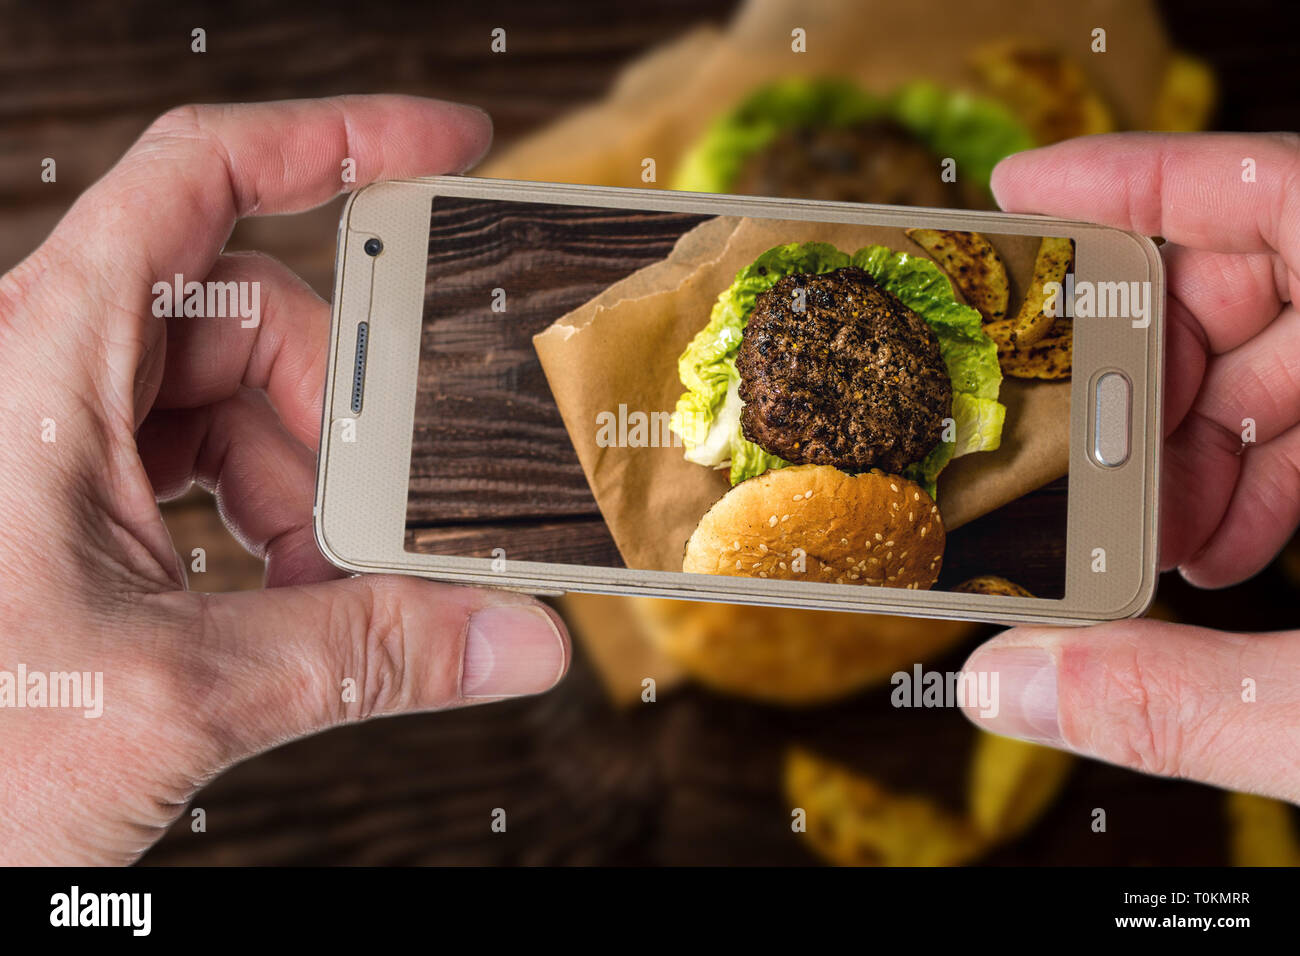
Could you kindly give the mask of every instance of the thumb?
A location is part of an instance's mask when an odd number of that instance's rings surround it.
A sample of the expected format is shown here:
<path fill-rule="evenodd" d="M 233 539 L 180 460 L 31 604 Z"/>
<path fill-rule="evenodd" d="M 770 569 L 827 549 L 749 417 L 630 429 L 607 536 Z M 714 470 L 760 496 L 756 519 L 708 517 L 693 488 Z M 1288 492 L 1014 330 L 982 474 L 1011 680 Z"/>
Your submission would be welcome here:
<path fill-rule="evenodd" d="M 201 641 L 188 642 L 200 659 L 195 668 L 208 677 L 198 706 L 223 766 L 291 739 L 335 725 L 374 717 L 455 707 L 546 691 L 564 676 L 570 656 L 568 636 L 559 616 L 537 601 L 518 593 L 440 584 L 409 577 L 375 575 L 311 585 L 205 596 Z"/>
<path fill-rule="evenodd" d="M 977 706 L 967 705 L 964 712 L 981 728 L 1000 734 L 1035 741 L 1160 776 L 1182 777 L 1300 803 L 1300 633 L 1233 634 L 1142 619 L 1076 629 L 1016 628 L 1002 633 L 972 653 L 963 670 L 997 680 L 994 713 L 983 717 Z"/>

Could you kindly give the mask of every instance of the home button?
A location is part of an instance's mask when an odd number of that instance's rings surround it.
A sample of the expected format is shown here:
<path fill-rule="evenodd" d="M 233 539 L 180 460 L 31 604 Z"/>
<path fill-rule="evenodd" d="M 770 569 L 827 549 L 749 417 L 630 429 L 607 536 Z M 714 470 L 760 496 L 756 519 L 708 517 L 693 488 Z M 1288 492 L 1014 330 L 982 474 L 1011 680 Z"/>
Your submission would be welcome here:
<path fill-rule="evenodd" d="M 1131 383 L 1122 372 L 1106 372 L 1097 379 L 1094 387 L 1093 412 L 1092 456 L 1097 463 L 1106 467 L 1117 467 L 1127 462 L 1130 452 L 1131 410 Z"/>

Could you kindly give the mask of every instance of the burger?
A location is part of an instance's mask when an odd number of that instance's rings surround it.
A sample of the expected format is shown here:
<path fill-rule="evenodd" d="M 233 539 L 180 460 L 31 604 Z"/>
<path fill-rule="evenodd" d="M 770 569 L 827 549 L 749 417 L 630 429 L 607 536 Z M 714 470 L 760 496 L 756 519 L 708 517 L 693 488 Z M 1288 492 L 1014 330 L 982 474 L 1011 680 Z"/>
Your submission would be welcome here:
<path fill-rule="evenodd" d="M 1006 410 L 998 400 L 1001 378 L 996 344 L 983 330 L 980 312 L 958 301 L 947 278 L 932 261 L 875 244 L 848 255 L 829 243 L 808 242 L 774 246 L 741 271 L 715 302 L 709 321 L 678 359 L 679 376 L 685 388 L 671 420 L 691 462 L 728 471 L 733 489 L 707 513 L 687 544 L 684 571 L 915 588 L 930 588 L 941 567 L 944 532 L 935 499 L 938 474 L 954 457 L 998 448 Z"/>
<path fill-rule="evenodd" d="M 954 91 L 923 81 L 906 84 L 885 97 L 869 94 L 851 82 L 829 78 L 789 78 L 760 88 L 731 111 L 718 118 L 683 159 L 670 186 L 682 190 L 950 208 L 993 208 L 988 182 L 992 168 L 1002 157 L 1037 144 L 1033 135 L 1011 110 L 995 99 Z"/>

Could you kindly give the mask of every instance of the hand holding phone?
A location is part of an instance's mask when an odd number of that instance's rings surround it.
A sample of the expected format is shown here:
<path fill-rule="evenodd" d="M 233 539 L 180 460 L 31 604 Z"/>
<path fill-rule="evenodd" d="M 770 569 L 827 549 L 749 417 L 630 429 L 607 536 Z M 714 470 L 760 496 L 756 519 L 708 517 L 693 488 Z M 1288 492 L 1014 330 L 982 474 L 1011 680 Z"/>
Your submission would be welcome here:
<path fill-rule="evenodd" d="M 351 570 L 390 570 L 541 592 L 577 590 L 1004 621 L 1079 623 L 1140 613 L 1154 589 L 1163 285 L 1162 261 L 1149 239 L 1083 223 L 982 213 L 445 178 L 376 186 L 355 196 L 343 218 L 317 502 L 317 538 L 330 559 Z"/>
<path fill-rule="evenodd" d="M 1091 218 L 1122 228 L 1162 235 L 1169 278 L 1161 564 L 1201 587 L 1224 588 L 1259 573 L 1295 533 L 1300 517 L 1300 324 L 1292 299 L 1300 264 L 1300 226 L 1290 174 L 1300 157 L 1295 135 L 1179 135 L 1125 134 L 1086 138 L 1011 157 L 998 168 L 992 181 L 1000 203 L 1009 210 Z M 967 714 L 986 729 L 1067 748 L 1151 773 L 1175 775 L 1300 802 L 1296 755 L 1296 674 L 1300 672 L 1300 632 L 1235 635 L 1199 627 L 1146 620 L 1115 622 L 1079 631 L 1017 628 L 1004 632 L 969 658 L 967 669 L 1000 672 L 1005 705 L 994 719 Z"/>
<path fill-rule="evenodd" d="M 339 169 L 350 154 L 360 180 L 459 170 L 483 153 L 491 127 L 476 109 L 405 97 L 348 97 L 336 100 L 183 108 L 161 116 L 112 170 L 84 194 L 32 256 L 0 278 L 0 386 L 14 429 L 0 449 L 0 562 L 4 595 L 0 610 L 0 860 L 9 864 L 122 864 L 132 862 L 177 819 L 201 784 L 245 757 L 332 725 L 398 711 L 438 709 L 550 688 L 566 666 L 567 640 L 552 613 L 522 595 L 382 576 L 345 580 L 319 556 L 311 536 L 311 490 L 329 307 L 283 265 L 260 254 L 222 254 L 237 215 L 293 213 L 324 202 L 340 190 Z M 205 538 L 171 538 L 154 501 L 186 491 L 196 481 L 215 492 L 231 532 L 268 563 L 266 590 L 211 595 L 194 563 Z M 186 283 L 259 283 L 260 321 L 247 327 L 239 315 L 155 315 L 155 284 L 171 285 L 178 272 Z"/>

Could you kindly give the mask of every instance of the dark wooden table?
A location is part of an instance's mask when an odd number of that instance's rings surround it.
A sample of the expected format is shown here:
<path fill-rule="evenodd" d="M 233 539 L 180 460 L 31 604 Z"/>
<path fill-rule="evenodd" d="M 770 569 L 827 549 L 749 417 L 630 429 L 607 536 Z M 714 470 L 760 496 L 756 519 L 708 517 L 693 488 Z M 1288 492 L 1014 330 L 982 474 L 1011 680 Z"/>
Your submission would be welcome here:
<path fill-rule="evenodd" d="M 444 196 L 433 207 L 407 522 L 409 549 L 486 558 L 509 537 L 511 555 L 518 560 L 623 567 L 623 562 L 598 510 L 533 345 L 533 336 L 631 273 L 666 257 L 677 239 L 709 217 L 665 212 L 616 211 L 576 206 L 489 202 Z M 493 313 L 490 306 L 496 287 L 507 291 L 505 312 Z"/>
<path fill-rule="evenodd" d="M 630 711 L 614 711 L 581 653 L 563 688 L 543 698 L 457 712 L 378 721 L 300 740 L 234 768 L 202 791 L 193 803 L 208 812 L 208 832 L 193 834 L 183 820 L 146 857 L 147 864 L 431 863 L 607 862 L 616 863 L 814 863 L 790 829 L 777 771 L 784 746 L 797 741 L 895 785 L 956 805 L 971 732 L 961 717 L 945 711 L 899 713 L 873 692 L 831 707 L 789 711 L 723 698 L 691 687 Z M 493 113 L 499 147 L 602 94 L 619 66 L 706 17 L 720 23 L 734 6 L 729 0 L 662 0 L 646 5 L 510 2 L 474 5 L 232 2 L 217 11 L 187 0 L 85 5 L 73 15 L 56 5 L 28 6 L 7 0 L 0 10 L 0 268 L 8 268 L 37 244 L 78 193 L 102 173 L 154 116 L 174 104 L 386 91 L 450 97 L 476 103 Z M 998 863 L 1211 863 L 1225 860 L 1222 796 L 1209 789 L 1082 762 L 1059 801 L 1030 833 L 989 860 Z M 1227 5 L 1199 0 L 1167 5 L 1174 39 L 1213 62 L 1224 88 L 1218 128 L 1251 130 L 1297 128 L 1293 84 L 1283 80 L 1300 51 L 1295 32 L 1279 29 L 1277 5 L 1248 0 Z M 1209 626 L 1255 629 L 1295 625 L 1296 591 L 1276 568 L 1231 592 L 1197 593 L 1173 577 L 1162 584 L 1162 601 L 1186 619 Z M 251 221 L 238 228 L 231 247 L 259 247 L 279 256 L 328 296 L 338 203 L 304 216 Z M 210 572 L 195 585 L 213 590 L 257 586 L 261 569 L 226 535 L 205 496 L 195 495 L 166 510 L 178 550 L 206 546 Z M 495 806 L 512 808 L 508 834 L 490 835 L 487 816 Z M 488 54 L 489 31 L 503 25 L 509 29 L 510 54 Z M 1093 806 L 1109 808 L 1110 833 L 1092 834 L 1087 823 Z M 38 176 L 44 156 L 58 158 L 59 181 L 44 184 Z M 190 30 L 208 29 L 208 53 L 190 53 Z M 935 667 L 959 665 L 962 650 Z"/>

